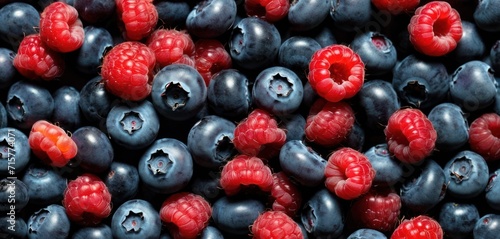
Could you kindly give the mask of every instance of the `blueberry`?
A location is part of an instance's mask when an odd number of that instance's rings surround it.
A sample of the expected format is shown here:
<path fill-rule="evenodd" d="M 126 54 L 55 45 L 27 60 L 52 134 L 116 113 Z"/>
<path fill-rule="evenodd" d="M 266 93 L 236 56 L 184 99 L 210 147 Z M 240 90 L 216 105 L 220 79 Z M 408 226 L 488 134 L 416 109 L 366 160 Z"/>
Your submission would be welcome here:
<path fill-rule="evenodd" d="M 472 198 L 482 193 L 488 184 L 489 176 L 489 170 L 486 162 L 483 157 L 472 151 L 464 150 L 459 152 L 449 160 L 443 168 L 445 175 L 446 182 L 448 185 L 447 192 L 458 198 Z"/>
<path fill-rule="evenodd" d="M 474 204 L 466 203 L 446 202 L 441 206 L 438 218 L 438 221 L 442 228 L 445 235 L 449 237 L 458 239 L 463 238 L 470 238 L 476 223 L 480 217 L 478 210 Z"/>
<path fill-rule="evenodd" d="M 138 170 L 141 181 L 154 192 L 166 194 L 178 191 L 185 187 L 189 182 L 193 174 L 193 160 L 187 146 L 182 142 L 173 138 L 162 138 L 155 141 L 144 153 L 139 162 Z"/>
<path fill-rule="evenodd" d="M 279 162 L 282 169 L 291 179 L 304 186 L 311 186 L 309 187 L 317 186 L 324 182 L 324 172 L 327 161 L 311 148 L 304 144 L 303 141 L 297 140 L 292 140 L 285 143 L 280 150 L 279 158 Z"/>
<path fill-rule="evenodd" d="M 488 213 L 480 218 L 476 223 L 473 229 L 473 238 L 476 239 L 493 239 L 497 238 L 500 233 L 500 215 L 498 214 Z"/>
<path fill-rule="evenodd" d="M 309 200 L 304 203 L 300 216 L 300 218 L 307 232 L 316 238 L 337 238 L 342 232 L 344 228 L 344 223 L 343 212 L 337 197 L 324 188 L 315 192 Z"/>
<path fill-rule="evenodd" d="M 495 0 L 482 0 L 477 2 L 477 5 L 473 14 L 473 18 L 476 25 L 483 30 L 490 32 L 496 32 L 500 30 L 500 11 L 497 9 L 500 9 L 500 2 Z"/>
<path fill-rule="evenodd" d="M 168 28 L 185 28 L 185 25 L 187 17 L 191 11 L 191 7 L 188 2 L 184 1 L 166 0 L 168 1 L 154 1 L 153 3 L 158 13 L 159 21 Z"/>
<path fill-rule="evenodd" d="M 329 9 L 331 4 L 331 0 L 300 0 L 296 1 L 291 2 L 287 17 L 290 28 L 296 31 L 305 31 L 310 30 L 318 26 L 328 17 L 329 13 Z"/>
<path fill-rule="evenodd" d="M 329 24 L 325 23 L 316 28 L 317 29 L 312 36 L 314 40 L 315 40 L 320 44 L 321 48 L 322 48 L 326 47 L 330 45 L 336 44 L 338 43 L 333 30 L 330 26 Z"/>
<path fill-rule="evenodd" d="M 462 110 L 458 105 L 451 103 L 446 102 L 438 105 L 433 108 L 428 115 L 428 117 L 437 132 L 436 148 L 441 151 L 452 151 L 456 150 L 468 143 L 468 126 L 467 119 L 464 112 Z"/>
<path fill-rule="evenodd" d="M 210 226 L 210 225 L 204 228 L 199 236 L 199 239 L 224 239 L 224 237 L 220 230 L 213 226 Z"/>
<path fill-rule="evenodd" d="M 189 119 L 196 115 L 203 107 L 207 97 L 207 87 L 202 77 L 194 67 L 182 64 L 174 64 L 163 67 L 155 76 L 153 82 L 151 95 L 153 104 L 158 113 L 168 119 L 180 121 Z"/>
<path fill-rule="evenodd" d="M 76 63 L 75 68 L 81 72 L 87 74 L 92 75 L 96 75 L 101 72 L 99 68 L 102 62 L 102 59 L 108 50 L 113 47 L 113 39 L 109 31 L 102 27 L 97 27 L 88 25 L 84 27 L 84 38 L 83 45 L 76 51 L 75 56 Z M 113 4 L 114 8 L 114 1 L 98 1 L 94 0 L 88 4 Z M 91 1 L 93 0 L 77 0 L 77 2 Z"/>
<path fill-rule="evenodd" d="M 371 16 L 372 8 L 370 0 L 331 0 L 330 15 L 333 20 L 334 26 L 342 30 L 347 31 L 360 31 L 360 29 L 365 27 L 370 20 Z"/>
<path fill-rule="evenodd" d="M 309 68 L 309 63 L 313 54 L 318 50 L 321 49 L 321 45 L 317 41 L 310 37 L 302 36 L 292 36 L 284 41 L 281 45 L 279 49 L 278 56 L 278 64 L 291 70 L 300 77 L 303 82 L 307 81 L 306 74 Z"/>
<path fill-rule="evenodd" d="M 80 92 L 75 88 L 71 86 L 62 86 L 56 90 L 53 94 L 54 104 L 54 110 L 52 116 L 52 121 L 58 124 L 63 129 L 68 131 L 72 131 L 80 127 L 81 123 L 81 113 L 79 105 L 80 96 Z"/>
<path fill-rule="evenodd" d="M 235 21 L 237 13 L 237 6 L 235 0 L 205 0 L 198 2 L 188 15 L 186 19 L 186 28 L 189 33 L 201 38 L 212 38 L 220 36 L 231 28 Z"/>
<path fill-rule="evenodd" d="M 458 43 L 456 48 L 450 53 L 451 59 L 456 64 L 461 65 L 469 61 L 473 60 L 477 60 L 481 58 L 484 54 L 486 50 L 485 44 L 481 36 L 481 33 L 476 24 L 470 21 L 462 20 L 462 25 L 463 33 L 462 37 Z"/>
<path fill-rule="evenodd" d="M 350 46 L 360 57 L 362 61 L 365 65 L 366 73 L 370 75 L 378 75 L 386 73 L 391 71 L 396 64 L 397 60 L 397 53 L 395 48 L 391 40 L 383 34 L 378 32 L 368 31 L 356 35 L 353 40 L 350 44 Z"/>
<path fill-rule="evenodd" d="M 259 200 L 251 198 L 237 198 L 224 196 L 215 201 L 212 207 L 212 218 L 217 228 L 224 232 L 234 235 L 243 236 L 250 234 L 249 227 L 261 213 L 265 211 L 265 205 Z"/>
<path fill-rule="evenodd" d="M 17 51 L 17 49 L 24 36 L 37 33 L 38 28 L 40 19 L 40 14 L 35 7 L 27 3 L 21 2 L 13 2 L 5 5 L 0 8 L 0 21 L 5 24 L 0 24 L 0 39 L 9 44 L 14 51 Z"/>
<path fill-rule="evenodd" d="M 353 126 L 344 140 L 341 144 L 341 145 L 345 147 L 349 147 L 356 150 L 361 151 L 363 150 L 365 144 L 366 138 L 365 130 L 363 128 L 358 122 L 355 122 Z"/>
<path fill-rule="evenodd" d="M 22 180 L 27 186 L 30 200 L 30 203 L 41 205 L 46 205 L 55 204 L 61 202 L 63 198 L 63 193 L 67 186 L 67 179 L 62 176 L 56 170 L 56 169 L 41 163 L 32 163 L 23 175 Z"/>
<path fill-rule="evenodd" d="M 87 120 L 95 124 L 104 123 L 107 116 L 112 107 L 112 102 L 117 98 L 106 90 L 101 76 L 96 76 L 90 80 L 84 85 L 80 91 L 80 98 L 79 105 L 82 113 Z"/>
<path fill-rule="evenodd" d="M 389 153 L 387 143 L 378 144 L 369 148 L 369 149 L 364 152 L 364 154 L 370 162 L 376 173 L 372 183 L 375 185 L 386 185 L 391 186 L 403 180 L 403 168 L 401 162 L 394 157 Z"/>
<path fill-rule="evenodd" d="M 70 230 L 70 222 L 66 214 L 65 209 L 63 206 L 56 204 L 52 204 L 35 212 L 30 216 L 27 222 L 28 232 L 28 239 L 64 239 L 68 238 Z"/>
<path fill-rule="evenodd" d="M 306 120 L 302 115 L 298 113 L 294 113 L 286 116 L 279 117 L 280 121 L 280 128 L 281 128 L 285 129 L 286 135 L 286 141 L 297 140 L 303 140 L 305 136 L 305 132 Z"/>
<path fill-rule="evenodd" d="M 7 48 L 0 47 L 0 89 L 5 89 L 9 87 L 16 81 L 16 77 L 18 76 L 17 71 L 13 64 L 13 60 L 16 54 L 15 52 Z"/>
<path fill-rule="evenodd" d="M 28 138 L 25 133 L 15 128 L 11 127 L 0 128 L 0 175 L 4 176 L 9 175 L 11 176 L 18 173 L 22 172 L 26 167 L 30 161 L 31 157 L 31 152 L 29 144 Z"/>
<path fill-rule="evenodd" d="M 104 224 L 97 224 L 99 225 L 88 227 L 84 227 L 76 230 L 73 234 L 71 238 L 72 239 L 107 239 L 112 238 L 112 231 L 110 227 L 108 225 Z"/>
<path fill-rule="evenodd" d="M 71 137 L 77 146 L 78 150 L 77 154 L 71 162 L 72 165 L 80 167 L 90 172 L 99 173 L 106 171 L 111 164 L 114 158 L 114 150 L 110 141 L 106 134 L 94 126 L 84 126 L 79 128 L 73 133 Z"/>
<path fill-rule="evenodd" d="M 347 239 L 387 239 L 387 238 L 384 234 L 379 231 L 372 229 L 366 228 L 362 228 L 355 231 L 348 236 Z"/>
<path fill-rule="evenodd" d="M 111 226 L 113 234 L 113 238 L 122 239 L 157 239 L 160 237 L 161 229 L 161 222 L 159 212 L 147 201 L 139 199 L 134 199 L 125 202 L 117 208 L 112 217 Z"/>
<path fill-rule="evenodd" d="M 73 0 L 73 6 L 78 12 L 79 18 L 88 23 L 92 24 L 101 23 L 106 21 L 114 14 L 116 10 L 116 6 L 115 1 L 111 0 Z"/>
<path fill-rule="evenodd" d="M 120 205 L 124 202 L 133 198 L 137 193 L 140 181 L 138 171 L 136 167 L 126 163 L 118 162 L 112 162 L 108 172 L 106 176 L 103 180 L 112 196 L 112 201 L 115 206 Z"/>
<path fill-rule="evenodd" d="M 7 112 L 4 105 L 0 101 L 0 128 L 2 128 L 7 127 L 8 123 Z"/>
<path fill-rule="evenodd" d="M 378 130 L 384 129 L 388 122 L 389 118 L 394 112 L 400 108 L 400 105 L 397 93 L 391 84 L 392 83 L 382 80 L 374 79 L 365 82 L 356 97 L 360 110 L 364 117 L 360 117 L 361 123 L 371 129 Z"/>
<path fill-rule="evenodd" d="M 500 184 L 498 181 L 500 178 L 498 178 L 499 172 L 500 174 L 500 169 L 498 169 L 494 171 L 494 172 L 490 174 L 488 183 L 485 190 L 485 198 L 488 205 L 492 208 L 496 210 L 500 210 L 500 193 L 498 189 L 500 188 Z"/>
<path fill-rule="evenodd" d="M 255 17 L 246 17 L 239 21 L 233 28 L 230 35 L 229 44 L 229 52 L 234 63 L 243 69 L 250 70 L 262 69 L 271 65 L 275 60 L 278 54 L 279 48 L 281 44 L 281 36 L 276 27 L 262 19 Z"/>
<path fill-rule="evenodd" d="M 21 238 L 22 239 L 27 237 L 27 225 L 23 218 L 17 217 L 13 214 L 12 216 L 8 215 L 0 217 L 0 237 L 3 238 L 10 239 L 14 239 Z"/>
<path fill-rule="evenodd" d="M 207 93 L 207 104 L 209 109 L 215 114 L 228 119 L 233 119 L 240 120 L 246 117 L 251 107 L 251 95 L 249 87 L 249 79 L 242 73 L 234 69 L 227 69 L 219 72 L 214 75 L 208 86 Z"/>
<path fill-rule="evenodd" d="M 0 180 L 0 212 L 6 212 L 12 214 L 16 214 L 16 211 L 20 211 L 28 204 L 29 198 L 28 190 L 26 184 L 20 180 L 16 178 L 4 178 Z"/>
<path fill-rule="evenodd" d="M 222 189 L 219 182 L 220 178 L 220 172 L 210 171 L 206 173 L 200 173 L 198 172 L 194 174 L 189 186 L 190 191 L 203 197 L 207 200 L 211 202 L 220 197 L 223 193 Z"/>

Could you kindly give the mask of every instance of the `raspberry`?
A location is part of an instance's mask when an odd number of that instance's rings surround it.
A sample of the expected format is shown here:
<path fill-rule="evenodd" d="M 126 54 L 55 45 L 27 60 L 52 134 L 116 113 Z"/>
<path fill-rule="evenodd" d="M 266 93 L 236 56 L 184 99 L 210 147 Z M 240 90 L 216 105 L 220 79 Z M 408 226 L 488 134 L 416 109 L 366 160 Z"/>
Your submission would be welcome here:
<path fill-rule="evenodd" d="M 283 212 L 279 211 L 266 211 L 258 216 L 251 227 L 253 239 L 279 239 L 283 238 L 292 239 L 302 239 L 303 237 L 302 231 L 298 224 L 290 217 Z"/>
<path fill-rule="evenodd" d="M 364 82 L 365 71 L 364 64 L 359 56 L 353 50 L 346 46 L 338 44 L 333 44 L 316 51 L 311 58 L 309 65 L 308 81 L 315 92 L 320 96 L 331 102 L 337 102 L 354 96 L 361 89 Z"/>
<path fill-rule="evenodd" d="M 412 17 L 408 26 L 409 37 L 411 42 L 416 50 L 424 54 L 431 56 L 442 56 L 454 50 L 462 36 L 463 32 L 461 20 L 459 13 L 448 3 L 444 1 L 432 1 L 418 8 L 417 9 Z"/>
<path fill-rule="evenodd" d="M 402 206 L 400 196 L 389 188 L 373 188 L 359 198 L 355 200 L 351 207 L 349 222 L 361 228 L 368 228 L 385 232 L 392 231 L 396 226 L 398 222 L 401 208 Z"/>
<path fill-rule="evenodd" d="M 390 238 L 393 239 L 443 239 L 443 232 L 441 227 L 439 223 L 434 219 L 428 216 L 422 215 L 403 221 L 394 231 Z"/>
<path fill-rule="evenodd" d="M 185 32 L 187 31 L 181 31 L 173 29 L 158 29 L 153 32 L 148 38 L 146 43 L 154 52 L 156 57 L 156 61 L 159 67 L 162 68 L 165 66 L 170 65 L 176 63 L 189 65 L 194 67 L 194 43 L 190 35 Z"/>
<path fill-rule="evenodd" d="M 20 74 L 29 79 L 35 79 L 52 80 L 60 76 L 64 73 L 65 65 L 62 55 L 58 52 L 51 50 L 41 39 L 40 34 L 32 34 L 24 37 L 20 44 L 16 55 L 13 60 L 13 64 L 14 66 Z"/>
<path fill-rule="evenodd" d="M 491 161 L 500 159 L 500 115 L 493 113 L 485 113 L 479 117 L 474 120 L 471 124 L 469 128 L 469 143 L 472 150 L 484 157 L 485 160 Z"/>
<path fill-rule="evenodd" d="M 302 196 L 301 192 L 298 187 L 294 184 L 292 182 L 284 172 L 273 173 L 273 183 L 271 191 L 271 196 L 273 200 L 272 207 L 272 211 L 281 211 L 291 217 L 296 215 L 300 209 L 302 202 Z"/>
<path fill-rule="evenodd" d="M 43 161 L 52 166 L 59 167 L 65 166 L 70 160 L 76 156 L 78 150 L 75 142 L 66 133 L 63 129 L 44 120 L 39 120 L 33 124 L 28 140 L 31 149 L 36 156 Z"/>
<path fill-rule="evenodd" d="M 244 6 L 245 10 L 248 16 L 253 16 L 261 18 L 269 22 L 275 22 L 280 20 L 284 18 L 287 14 L 290 7 L 290 4 L 288 0 L 244 0 Z"/>
<path fill-rule="evenodd" d="M 110 215 L 112 207 L 111 206 L 111 195 L 103 181 L 98 176 L 86 173 L 69 182 L 67 187 L 64 193 L 64 197 L 62 203 L 66 210 L 69 219 L 82 225 L 95 225 L 99 223 Z"/>
<path fill-rule="evenodd" d="M 116 0 L 116 5 L 119 18 L 123 24 L 122 28 L 124 28 L 124 38 L 128 40 L 134 41 L 138 41 L 144 38 L 149 36 L 154 30 L 157 24 L 159 17 L 156 8 L 153 4 L 153 0 Z"/>
<path fill-rule="evenodd" d="M 40 21 L 39 25 L 40 29 L 40 35 L 43 42 L 52 49 L 59 52 L 70 52 L 76 50 L 82 46 L 84 39 L 84 31 L 82 22 L 78 17 L 78 12 L 74 7 L 63 2 L 53 2 L 44 9 L 40 16 Z"/>
<path fill-rule="evenodd" d="M 222 70 L 232 68 L 232 61 L 229 53 L 225 49 L 221 42 L 217 40 L 213 39 L 199 39 L 195 44 L 195 66 L 197 70 L 202 76 L 205 81 L 206 85 L 208 86 L 212 76 Z"/>
<path fill-rule="evenodd" d="M 272 115 L 265 111 L 260 109 L 254 109 L 247 117 L 247 118 L 238 124 L 235 129 L 234 134 L 233 144 L 240 153 L 252 156 L 256 156 L 265 159 L 270 158 L 278 154 L 280 149 L 286 141 L 286 134 L 284 130 L 278 127 L 278 124 L 276 120 Z"/>
<path fill-rule="evenodd" d="M 106 89 L 113 94 L 125 100 L 139 101 L 147 97 L 151 92 L 155 63 L 155 56 L 152 50 L 142 43 L 130 41 L 126 41 L 115 46 L 104 56 L 101 71 L 101 75 Z"/>
<path fill-rule="evenodd" d="M 269 167 L 265 165 L 261 159 L 256 157 L 245 155 L 238 155 L 226 164 L 222 169 L 220 181 L 220 185 L 227 195 L 234 195 L 241 191 L 242 186 L 248 186 L 252 185 L 258 187 L 262 191 L 267 192 L 271 191 L 273 184 L 273 178 L 272 173 Z"/>
<path fill-rule="evenodd" d="M 375 175 L 375 171 L 367 157 L 361 153 L 351 148 L 345 147 L 335 151 L 329 158 L 325 170 L 325 177 L 326 179 L 325 184 L 328 189 L 342 199 L 349 200 L 356 198 L 367 192 L 370 188 Z"/>
<path fill-rule="evenodd" d="M 408 13 L 413 10 L 419 5 L 420 1 L 421 0 L 371 0 L 371 1 L 376 8 L 382 11 L 387 11 L 391 14 L 394 15 L 398 15 L 404 13 Z"/>
<path fill-rule="evenodd" d="M 160 210 L 160 217 L 163 223 L 165 223 L 172 236 L 177 239 L 193 239 L 197 237 L 206 226 L 207 226 L 212 213 L 212 209 L 209 203 L 201 196 L 193 193 L 183 192 L 179 192 L 168 197 L 163 203 Z"/>
<path fill-rule="evenodd" d="M 354 125 L 355 119 L 354 112 L 349 104 L 345 102 L 329 102 L 322 98 L 318 98 L 312 105 L 308 116 L 306 120 L 305 133 L 307 140 L 323 146 L 335 146 L 344 140 Z"/>
<path fill-rule="evenodd" d="M 388 150 L 398 159 L 403 162 L 414 164 L 419 162 L 431 154 L 434 149 L 437 138 L 437 133 L 429 119 L 418 109 L 405 108 L 407 109 L 401 109 L 393 113 L 388 120 L 388 124 L 384 130 L 388 146 Z"/>

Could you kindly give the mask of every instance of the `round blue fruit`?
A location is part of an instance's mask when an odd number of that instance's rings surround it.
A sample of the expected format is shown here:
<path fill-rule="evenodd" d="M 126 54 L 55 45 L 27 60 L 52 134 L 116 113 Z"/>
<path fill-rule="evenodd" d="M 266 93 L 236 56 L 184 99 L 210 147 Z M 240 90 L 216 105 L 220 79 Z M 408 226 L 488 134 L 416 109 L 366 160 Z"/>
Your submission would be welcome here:
<path fill-rule="evenodd" d="M 215 74 L 210 81 L 207 90 L 207 106 L 210 111 L 219 116 L 229 119 L 241 120 L 247 116 L 252 104 L 248 78 L 244 74 L 237 70 L 233 69 L 226 69 Z"/>
<path fill-rule="evenodd" d="M 70 231 L 70 221 L 68 218 L 64 207 L 58 204 L 52 204 L 48 206 L 37 211 L 30 216 L 27 222 L 28 232 L 28 239 L 64 239 L 68 238 Z"/>
<path fill-rule="evenodd" d="M 110 166 L 114 158 L 114 149 L 107 135 L 99 129 L 93 126 L 83 126 L 74 131 L 71 137 L 75 143 L 78 149 L 77 154 L 71 162 L 72 166 L 77 166 L 94 173 L 101 173 L 106 171 Z"/>
<path fill-rule="evenodd" d="M 474 239 L 492 239 L 497 238 L 500 233 L 500 214 L 489 213 L 484 215 L 478 220 L 477 220 L 475 225 L 473 229 L 473 235 Z"/>
<path fill-rule="evenodd" d="M 11 176 L 19 173 L 23 171 L 29 163 L 31 158 L 31 152 L 29 144 L 28 138 L 25 133 L 13 127 L 4 127 L 0 129 L 0 176 Z"/>
<path fill-rule="evenodd" d="M 81 126 L 81 112 L 79 107 L 80 93 L 75 87 L 69 86 L 62 86 L 56 90 L 53 94 L 54 104 L 54 110 L 52 116 L 52 122 L 56 123 L 63 129 L 68 131 L 72 131 L 76 129 Z"/>
<path fill-rule="evenodd" d="M 233 235 L 244 236 L 250 234 L 249 228 L 260 214 L 266 210 L 265 205 L 259 200 L 251 198 L 236 198 L 224 196 L 215 201 L 212 207 L 212 218 L 216 226 L 222 231 Z"/>
<path fill-rule="evenodd" d="M 344 222 L 343 211 L 337 197 L 325 188 L 323 188 L 315 192 L 309 200 L 304 203 L 300 216 L 300 218 L 304 227 L 307 232 L 317 238 L 336 238 L 341 235 L 344 228 Z"/>
<path fill-rule="evenodd" d="M 324 172 L 327 161 L 311 148 L 304 144 L 304 142 L 300 140 L 292 140 L 285 143 L 282 147 L 279 154 L 279 162 L 282 169 L 289 177 L 300 185 L 312 187 L 317 186 L 324 182 Z"/>
<path fill-rule="evenodd" d="M 222 35 L 232 27 L 236 19 L 237 11 L 237 3 L 233 0 L 205 0 L 207 1 L 202 1 L 195 5 L 186 18 L 186 28 L 190 34 L 202 38 L 214 38 Z"/>
<path fill-rule="evenodd" d="M 111 229 L 113 234 L 113 238 L 122 239 L 157 239 L 160 237 L 161 229 L 161 222 L 159 212 L 147 201 L 139 199 L 134 199 L 125 202 L 117 208 L 112 217 L 111 224 Z"/>
<path fill-rule="evenodd" d="M 480 216 L 479 212 L 475 205 L 470 203 L 466 203 L 446 202 L 441 206 L 438 217 L 438 221 L 443 231 L 447 236 L 458 239 L 465 238 L 471 238 L 472 233 L 476 223 L 479 220 Z"/>
<path fill-rule="evenodd" d="M 459 152 L 447 162 L 443 169 L 445 173 L 445 181 L 448 185 L 447 192 L 458 198 L 472 198 L 482 193 L 488 184 L 489 176 L 489 169 L 485 160 L 481 155 L 469 150 L 464 150 Z"/>
<path fill-rule="evenodd" d="M 30 203 L 48 206 L 46 205 L 55 204 L 61 202 L 63 198 L 63 193 L 67 186 L 67 179 L 62 176 L 56 169 L 41 163 L 32 163 L 27 169 L 23 175 L 22 180 L 26 185 L 28 189 L 29 199 L 30 197 Z"/>

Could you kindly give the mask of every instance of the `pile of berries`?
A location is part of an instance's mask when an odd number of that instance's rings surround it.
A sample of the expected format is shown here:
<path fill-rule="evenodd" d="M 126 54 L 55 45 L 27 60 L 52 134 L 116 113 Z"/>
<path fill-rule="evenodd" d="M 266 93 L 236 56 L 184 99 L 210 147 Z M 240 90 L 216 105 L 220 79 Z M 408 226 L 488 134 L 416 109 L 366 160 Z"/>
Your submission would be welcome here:
<path fill-rule="evenodd" d="M 500 110 L 500 1 L 488 0 L 329 0 L 321 1 L 299 0 L 206 0 L 200 1 L 104 0 L 26 1 L 0 1 L 0 220 L 0 238 L 144 239 L 251 238 L 260 239 L 297 238 L 386 239 L 499 238 L 500 226 Z"/>

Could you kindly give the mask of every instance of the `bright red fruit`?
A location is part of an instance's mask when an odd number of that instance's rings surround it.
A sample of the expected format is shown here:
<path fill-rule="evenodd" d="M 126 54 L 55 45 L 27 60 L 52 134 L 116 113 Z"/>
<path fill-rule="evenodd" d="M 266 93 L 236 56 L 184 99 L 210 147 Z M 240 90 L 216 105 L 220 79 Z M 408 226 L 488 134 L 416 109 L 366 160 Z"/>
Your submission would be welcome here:
<path fill-rule="evenodd" d="M 201 39 L 196 41 L 195 46 L 195 67 L 202 76 L 205 81 L 206 85 L 208 86 L 212 76 L 222 70 L 232 68 L 232 62 L 230 54 L 226 50 L 220 41 L 215 39 Z"/>
<path fill-rule="evenodd" d="M 364 82 L 365 72 L 364 64 L 358 54 L 348 47 L 340 44 L 333 44 L 316 51 L 313 55 L 310 62 L 309 67 L 308 81 L 317 94 L 329 101 L 336 102 L 353 97 L 361 89 Z"/>
<path fill-rule="evenodd" d="M 289 239 L 302 239 L 303 237 L 302 231 L 298 224 L 290 217 L 284 213 L 280 211 L 266 211 L 258 216 L 251 227 L 253 239 L 280 239 L 284 238 Z"/>
<path fill-rule="evenodd" d="M 408 13 L 413 10 L 419 5 L 420 1 L 421 0 L 371 0 L 371 1 L 376 8 L 382 11 L 387 11 L 391 14 L 394 15 L 398 15 L 404 13 Z"/>
<path fill-rule="evenodd" d="M 408 29 L 410 40 L 416 50 L 424 54 L 431 56 L 442 56 L 454 50 L 462 36 L 463 32 L 461 19 L 459 14 L 448 2 L 442 1 L 432 1 L 418 8 L 417 9 L 412 17 L 408 26 Z"/>
<path fill-rule="evenodd" d="M 388 124 L 384 130 L 388 146 L 388 150 L 398 159 L 403 162 L 414 164 L 419 162 L 431 154 L 435 147 L 435 143 L 437 138 L 437 133 L 431 122 L 424 113 L 418 109 L 404 108 L 393 113 L 388 120 Z"/>
<path fill-rule="evenodd" d="M 176 63 L 189 65 L 194 67 L 194 56 L 195 50 L 194 43 L 191 37 L 187 32 L 183 30 L 169 29 L 157 29 L 151 34 L 147 40 L 146 44 L 154 51 L 156 57 L 156 61 L 159 67 L 162 68 L 165 66 Z"/>
<path fill-rule="evenodd" d="M 493 113 L 485 113 L 479 117 L 474 120 L 471 124 L 469 128 L 469 142 L 471 149 L 479 154 L 485 158 L 485 160 L 493 161 L 494 160 L 500 160 L 500 115 Z"/>
<path fill-rule="evenodd" d="M 273 184 L 273 176 L 270 168 L 266 165 L 263 162 L 260 158 L 246 155 L 238 155 L 228 162 L 223 168 L 221 173 L 220 184 L 222 188 L 227 195 L 234 195 L 241 191 L 243 187 L 252 185 L 258 187 L 262 191 L 267 192 L 271 191 Z"/>
<path fill-rule="evenodd" d="M 126 41 L 115 46 L 104 56 L 101 71 L 101 75 L 106 89 L 113 94 L 125 100 L 139 101 L 145 98 L 151 93 L 152 83 L 156 61 L 154 52 L 143 43 L 131 41 Z"/>
<path fill-rule="evenodd" d="M 363 154 L 351 148 L 345 147 L 337 150 L 330 155 L 325 170 L 325 185 L 330 191 L 335 193 L 339 197 L 346 200 L 357 198 L 369 190 L 375 176 L 375 171 L 367 157 Z"/>
<path fill-rule="evenodd" d="M 43 42 L 52 49 L 59 52 L 70 52 L 76 50 L 82 46 L 84 39 L 84 31 L 82 22 L 78 17 L 78 11 L 72 6 L 63 2 L 53 2 L 44 9 L 40 16 L 40 21 L 39 25 L 40 29 L 40 35 Z"/>
<path fill-rule="evenodd" d="M 71 181 L 70 181 L 64 193 L 64 197 L 62 203 L 66 210 L 69 219 L 82 225 L 95 225 L 99 223 L 110 215 L 112 207 L 111 204 L 111 195 L 103 181 L 97 176 L 90 174 L 84 174 Z"/>
<path fill-rule="evenodd" d="M 159 18 L 158 13 L 154 4 L 152 0 L 116 0 L 116 4 L 118 16 L 121 21 L 123 30 L 124 30 L 123 34 L 125 39 L 134 41 L 138 41 L 149 36 L 154 30 L 157 24 Z"/>
<path fill-rule="evenodd" d="M 166 226 L 172 236 L 176 239 L 195 239 L 207 225 L 211 217 L 212 209 L 210 205 L 202 196 L 187 192 L 181 192 L 169 196 L 163 203 L 160 210 L 160 217 L 162 221 Z"/>
<path fill-rule="evenodd" d="M 284 18 L 287 14 L 290 7 L 290 2 L 287 0 L 244 0 L 244 6 L 245 10 L 248 16 L 253 16 L 261 18 L 269 22 L 275 22 Z"/>
<path fill-rule="evenodd" d="M 298 213 L 302 204 L 302 195 L 300 190 L 288 177 L 284 172 L 273 173 L 273 183 L 271 191 L 271 198 L 273 199 L 272 208 L 273 211 L 281 211 L 288 215 L 288 216 L 293 217 Z"/>
<path fill-rule="evenodd" d="M 51 166 L 62 167 L 66 165 L 70 160 L 76 156 L 78 149 L 76 144 L 66 132 L 61 128 L 44 120 L 41 120 L 34 123 L 30 132 L 28 140 L 32 151 L 37 157 Z"/>
<path fill-rule="evenodd" d="M 32 34 L 24 37 L 20 44 L 16 55 L 13 60 L 13 64 L 14 66 L 20 74 L 29 79 L 35 79 L 52 80 L 60 76 L 64 73 L 65 63 L 62 55 L 58 52 L 51 50 L 41 39 L 40 34 Z"/>
<path fill-rule="evenodd" d="M 354 125 L 355 119 L 354 112 L 349 104 L 345 102 L 329 102 L 322 98 L 318 98 L 312 105 L 308 116 L 306 120 L 305 133 L 307 140 L 323 146 L 334 146 L 342 142 L 346 137 Z"/>
<path fill-rule="evenodd" d="M 403 221 L 394 231 L 390 238 L 391 239 L 443 239 L 443 232 L 441 227 L 439 223 L 434 219 L 428 216 L 422 215 Z"/>

